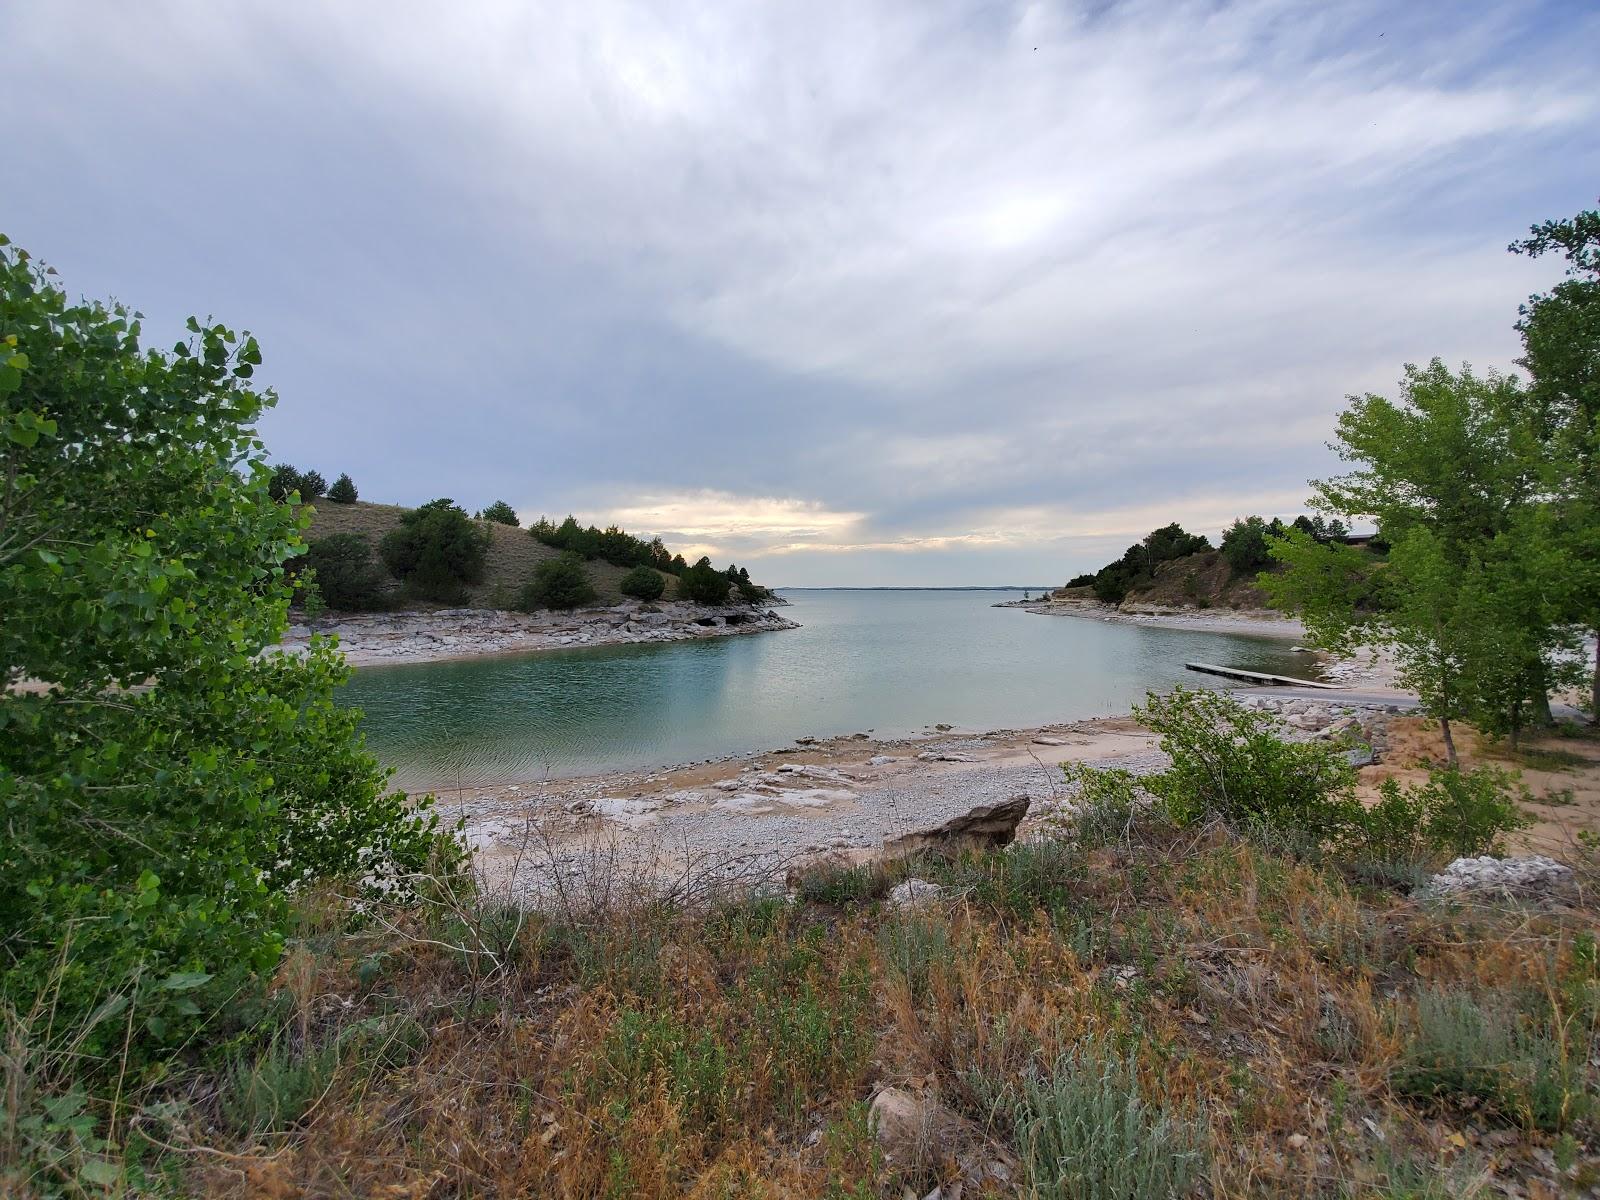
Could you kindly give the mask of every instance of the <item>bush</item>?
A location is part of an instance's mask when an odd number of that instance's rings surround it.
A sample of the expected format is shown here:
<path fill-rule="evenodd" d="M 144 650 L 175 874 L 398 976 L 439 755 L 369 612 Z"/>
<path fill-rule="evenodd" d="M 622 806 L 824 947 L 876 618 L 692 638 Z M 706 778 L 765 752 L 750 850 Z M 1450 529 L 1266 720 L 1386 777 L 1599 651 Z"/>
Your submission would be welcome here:
<path fill-rule="evenodd" d="M 290 464 L 282 463 L 272 469 L 269 479 L 268 492 L 271 499 L 279 503 L 285 503 L 291 495 L 299 491 L 301 484 L 301 473 Z"/>
<path fill-rule="evenodd" d="M 343 504 L 355 503 L 358 498 L 358 492 L 350 476 L 346 473 L 341 473 L 329 490 L 327 494 L 330 501 Z"/>
<path fill-rule="evenodd" d="M 327 485 L 323 476 L 314 469 L 301 474 L 299 482 L 299 490 L 302 503 L 309 503 L 322 497 L 327 492 Z"/>
<path fill-rule="evenodd" d="M 540 563 L 523 592 L 520 606 L 525 612 L 543 608 L 562 610 L 570 610 L 596 600 L 596 593 L 589 579 L 581 558 L 574 554 L 565 553 L 557 557 Z"/>
<path fill-rule="evenodd" d="M 1033 1065 L 1018 1087 L 1002 1091 L 997 1107 L 1010 1115 L 1029 1180 L 1028 1196 L 1046 1200 L 1167 1200 L 1195 1193 L 1205 1177 L 1207 1139 L 1202 1121 L 1186 1121 L 1163 1106 L 1148 1106 L 1140 1095 L 1133 1057 L 1124 1057 L 1101 1042 L 1090 1040 L 1061 1056 L 1046 1073 Z"/>
<path fill-rule="evenodd" d="M 0 1011 L 48 1013 L 54 1039 L 73 1048 L 82 1080 L 134 1059 L 129 1080 L 154 1056 L 184 1043 L 275 965 L 288 931 L 288 896 L 321 878 L 393 881 L 426 866 L 436 838 L 430 807 L 384 791 L 385 774 L 362 747 L 356 714 L 333 703 L 347 669 L 323 641 L 303 658 L 262 653 L 282 635 L 291 591 L 284 568 L 306 518 L 291 505 L 278 503 L 253 425 L 271 401 L 247 386 L 261 353 L 254 338 L 190 321 L 191 340 L 170 354 L 142 349 L 131 312 L 68 299 L 44 272 L 0 240 L 0 328 L 15 336 L 16 355 L 0 346 L 0 466 L 15 488 L 0 561 L 0 670 L 4 677 L 49 680 L 48 691 L 0 690 L 0 802 L 7 828 L 0 850 Z"/>
<path fill-rule="evenodd" d="M 711 566 L 709 558 L 703 557 L 680 575 L 678 585 L 680 596 L 694 603 L 704 605 L 720 605 L 726 603 L 731 585 L 728 577 Z"/>
<path fill-rule="evenodd" d="M 520 520 L 514 509 L 506 502 L 502 500 L 497 500 L 476 514 L 479 519 L 514 527 L 520 527 Z"/>
<path fill-rule="evenodd" d="M 1469 993 L 1432 988 L 1421 992 L 1407 1027 L 1407 1046 L 1391 1078 L 1397 1092 L 1414 1099 L 1450 1104 L 1508 1122 L 1548 1132 L 1559 1132 L 1593 1107 L 1584 1082 L 1586 1029 L 1553 1028 L 1547 1015 L 1520 1012 L 1512 997 L 1502 992 Z"/>
<path fill-rule="evenodd" d="M 623 595 L 646 601 L 658 600 L 665 592 L 666 582 L 662 575 L 651 567 L 640 566 L 634 568 L 623 577 L 618 586 Z"/>
<path fill-rule="evenodd" d="M 1427 783 L 1403 787 L 1395 779 L 1385 780 L 1380 786 L 1380 801 L 1361 815 L 1350 838 L 1349 852 L 1370 863 L 1390 864 L 1406 875 L 1435 870 L 1456 858 L 1495 851 L 1500 835 L 1524 826 L 1528 820 L 1512 797 L 1519 790 L 1509 773 L 1487 766 L 1466 773 L 1452 767 L 1432 770 Z M 1520 788 L 1521 797 L 1529 800 L 1527 788 Z"/>
<path fill-rule="evenodd" d="M 382 568 L 373 560 L 370 546 L 364 538 L 355 534 L 338 534 L 312 542 L 301 562 L 316 573 L 316 581 L 326 604 L 333 609 L 343 611 L 362 611 L 385 606 L 389 580 Z"/>
<path fill-rule="evenodd" d="M 1303 835 L 1317 846 L 1345 834 L 1358 819 L 1361 806 L 1353 796 L 1354 772 L 1337 746 L 1326 742 L 1287 743 L 1276 736 L 1270 716 L 1249 710 L 1222 693 L 1178 687 L 1165 696 L 1152 693 L 1133 714 L 1161 737 L 1161 748 L 1171 757 L 1171 767 L 1142 781 L 1173 820 L 1182 825 L 1212 815 L 1244 827 L 1260 827 Z"/>
<path fill-rule="evenodd" d="M 479 528 L 464 510 L 445 497 L 402 515 L 400 527 L 386 535 L 380 544 L 379 553 L 393 575 L 404 582 L 408 590 L 421 597 L 443 602 L 460 600 L 466 585 L 483 581 L 489 539 L 486 531 Z"/>

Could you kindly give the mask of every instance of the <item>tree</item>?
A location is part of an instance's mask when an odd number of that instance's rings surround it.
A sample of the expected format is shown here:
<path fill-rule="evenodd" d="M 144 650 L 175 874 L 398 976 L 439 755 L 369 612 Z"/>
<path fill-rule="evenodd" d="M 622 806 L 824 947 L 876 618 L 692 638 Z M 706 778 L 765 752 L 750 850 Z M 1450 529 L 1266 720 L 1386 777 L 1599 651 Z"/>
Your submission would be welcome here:
<path fill-rule="evenodd" d="M 641 565 L 630 570 L 619 582 L 619 591 L 624 595 L 647 601 L 653 601 L 659 599 L 665 591 L 666 581 L 658 571 L 650 567 Z"/>
<path fill-rule="evenodd" d="M 476 514 L 479 519 L 514 527 L 520 526 L 520 520 L 516 512 L 509 504 L 502 500 L 497 500 Z"/>
<path fill-rule="evenodd" d="M 465 511 L 448 498 L 440 498 L 402 515 L 400 527 L 387 534 L 380 543 L 379 554 L 389 569 L 413 594 L 443 603 L 461 599 L 466 585 L 480 583 L 484 576 L 489 538 L 487 532 L 479 528 Z"/>
<path fill-rule="evenodd" d="M 1567 565 L 1559 593 L 1563 618 L 1588 629 L 1597 641 L 1591 676 L 1591 720 L 1600 723 L 1600 209 L 1590 209 L 1568 220 L 1548 221 L 1533 227 L 1528 238 L 1510 245 L 1510 251 L 1534 257 L 1558 253 L 1566 259 L 1566 278 L 1548 292 L 1535 295 L 1522 307 L 1518 326 L 1524 345 L 1523 366 L 1530 372 L 1545 453 L 1543 481 L 1551 497 L 1557 537 L 1564 549 Z"/>
<path fill-rule="evenodd" d="M 301 474 L 299 481 L 299 490 L 302 503 L 309 503 L 322 497 L 327 492 L 327 485 L 323 476 L 315 470 L 310 470 Z"/>
<path fill-rule="evenodd" d="M 1219 551 L 1235 573 L 1241 575 L 1257 572 L 1270 563 L 1269 544 L 1271 539 L 1282 535 L 1284 526 L 1277 517 L 1270 523 L 1258 515 L 1234 520 L 1223 535 Z"/>
<path fill-rule="evenodd" d="M 1345 516 L 1375 518 L 1391 549 L 1382 565 L 1352 547 L 1319 543 L 1299 529 L 1272 543 L 1271 553 L 1287 571 L 1259 580 L 1277 604 L 1301 610 L 1317 641 L 1334 649 L 1368 641 L 1395 649 L 1403 681 L 1417 690 L 1426 710 L 1439 721 L 1449 760 L 1456 760 L 1451 722 L 1470 714 L 1491 727 L 1501 715 L 1543 705 L 1562 639 L 1544 600 L 1555 564 L 1536 514 L 1537 483 L 1529 396 L 1515 379 L 1451 371 L 1436 359 L 1426 368 L 1407 367 L 1399 404 L 1374 394 L 1354 399 L 1339 421 L 1337 450 L 1357 470 L 1314 485 L 1316 507 Z M 1512 652 L 1516 662 L 1491 661 Z"/>
<path fill-rule="evenodd" d="M 541 608 L 569 610 L 591 603 L 596 599 L 596 593 L 589 579 L 581 558 L 569 551 L 554 558 L 543 561 L 536 567 L 532 578 L 522 591 L 521 607 L 525 612 Z"/>
<path fill-rule="evenodd" d="M 348 473 L 341 473 L 328 491 L 328 499 L 333 502 L 343 504 L 355 503 L 358 498 L 357 489 Z"/>
<path fill-rule="evenodd" d="M 276 502 L 283 503 L 300 490 L 301 473 L 290 464 L 282 463 L 272 469 L 268 487 L 270 497 Z"/>
<path fill-rule="evenodd" d="M 275 965 L 289 930 L 288 895 L 325 877 L 397 880 L 425 867 L 435 842 L 430 805 L 384 793 L 385 774 L 361 745 L 357 715 L 332 700 L 347 671 L 329 645 L 318 640 L 304 657 L 267 653 L 285 629 L 291 589 L 284 569 L 307 519 L 295 506 L 277 502 L 254 424 L 272 400 L 249 386 L 262 354 L 254 338 L 190 319 L 188 338 L 166 353 L 142 348 L 139 317 L 122 307 L 74 301 L 23 253 L 0 237 L 0 609 L 0 810 L 0 1004 L 24 1011 L 45 996 L 57 1037 L 83 1035 L 74 1057 L 86 1075 L 107 1056 L 140 1058 L 181 1044 Z M 18 689 L 23 678 L 47 682 L 46 689 Z"/>
<path fill-rule="evenodd" d="M 726 603 L 731 584 L 726 575 L 713 569 L 708 557 L 703 556 L 694 565 L 687 568 L 679 577 L 679 592 L 685 598 L 700 605 L 720 605 Z"/>
<path fill-rule="evenodd" d="M 356 534 L 338 534 L 311 542 L 302 560 L 307 569 L 314 571 L 322 597 L 330 608 L 342 611 L 361 611 L 385 606 L 389 581 L 385 571 L 373 560 L 370 546 L 364 537 Z"/>

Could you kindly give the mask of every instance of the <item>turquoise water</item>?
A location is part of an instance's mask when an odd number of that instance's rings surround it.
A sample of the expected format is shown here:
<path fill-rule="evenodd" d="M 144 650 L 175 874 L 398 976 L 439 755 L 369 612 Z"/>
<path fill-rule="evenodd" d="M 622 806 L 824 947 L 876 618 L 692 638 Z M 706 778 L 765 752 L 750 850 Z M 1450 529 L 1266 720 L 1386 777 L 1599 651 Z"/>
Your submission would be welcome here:
<path fill-rule="evenodd" d="M 1028 726 L 1124 711 L 1150 688 L 1221 683 L 1183 670 L 1187 659 L 1286 673 L 1305 670 L 1284 640 L 1147 628 L 992 608 L 1017 593 L 797 591 L 783 612 L 803 629 L 683 643 L 586 649 L 440 663 L 362 668 L 343 692 L 342 699 L 364 710 L 368 742 L 406 788 L 473 786 L 673 763 L 782 746 L 801 736 L 873 731 L 881 737 L 913 733 L 938 722 L 973 730 Z"/>

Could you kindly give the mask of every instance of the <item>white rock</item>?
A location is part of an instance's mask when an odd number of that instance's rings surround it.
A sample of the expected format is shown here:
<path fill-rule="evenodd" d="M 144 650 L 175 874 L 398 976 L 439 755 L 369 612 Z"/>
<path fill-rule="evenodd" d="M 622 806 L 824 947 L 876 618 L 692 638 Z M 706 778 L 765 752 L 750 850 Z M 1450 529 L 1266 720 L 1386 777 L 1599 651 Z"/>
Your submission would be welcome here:
<path fill-rule="evenodd" d="M 886 900 L 890 907 L 898 909 L 912 909 L 925 904 L 936 902 L 943 896 L 943 889 L 933 883 L 916 878 L 911 878 L 904 881 L 891 890 Z"/>
<path fill-rule="evenodd" d="M 1065 739 L 1043 735 L 1033 737 L 1032 743 L 1038 745 L 1052 747 L 1058 747 L 1065 746 L 1069 744 Z"/>
<path fill-rule="evenodd" d="M 602 797 L 589 802 L 587 808 L 590 814 L 611 820 L 628 828 L 637 828 L 654 822 L 659 819 L 658 811 L 663 804 L 659 797 Z"/>
<path fill-rule="evenodd" d="M 1570 880 L 1573 874 L 1570 868 L 1543 855 L 1501 858 L 1486 856 L 1458 858 L 1430 880 L 1429 890 L 1441 893 L 1457 893 L 1467 891 L 1547 891 Z"/>
<path fill-rule="evenodd" d="M 867 765 L 872 766 L 881 766 L 898 761 L 894 756 L 886 755 L 877 755 L 870 758 Z"/>

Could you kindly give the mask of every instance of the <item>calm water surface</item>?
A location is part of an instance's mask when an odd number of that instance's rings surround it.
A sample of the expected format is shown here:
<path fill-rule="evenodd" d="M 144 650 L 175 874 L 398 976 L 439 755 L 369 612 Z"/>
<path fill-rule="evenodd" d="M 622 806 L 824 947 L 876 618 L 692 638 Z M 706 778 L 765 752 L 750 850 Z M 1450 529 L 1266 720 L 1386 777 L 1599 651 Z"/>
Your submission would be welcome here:
<path fill-rule="evenodd" d="M 972 730 L 1028 726 L 1124 711 L 1151 688 L 1221 683 L 1183 670 L 1187 659 L 1293 674 L 1305 669 L 1284 640 L 1158 629 L 992 608 L 1016 593 L 791 591 L 785 614 L 803 625 L 800 630 L 673 644 L 598 648 L 440 663 L 362 668 L 341 696 L 364 711 L 368 742 L 405 788 L 470 786 L 683 762 L 780 746 L 800 736 L 872 731 L 883 737 L 912 733 L 941 722 Z"/>

